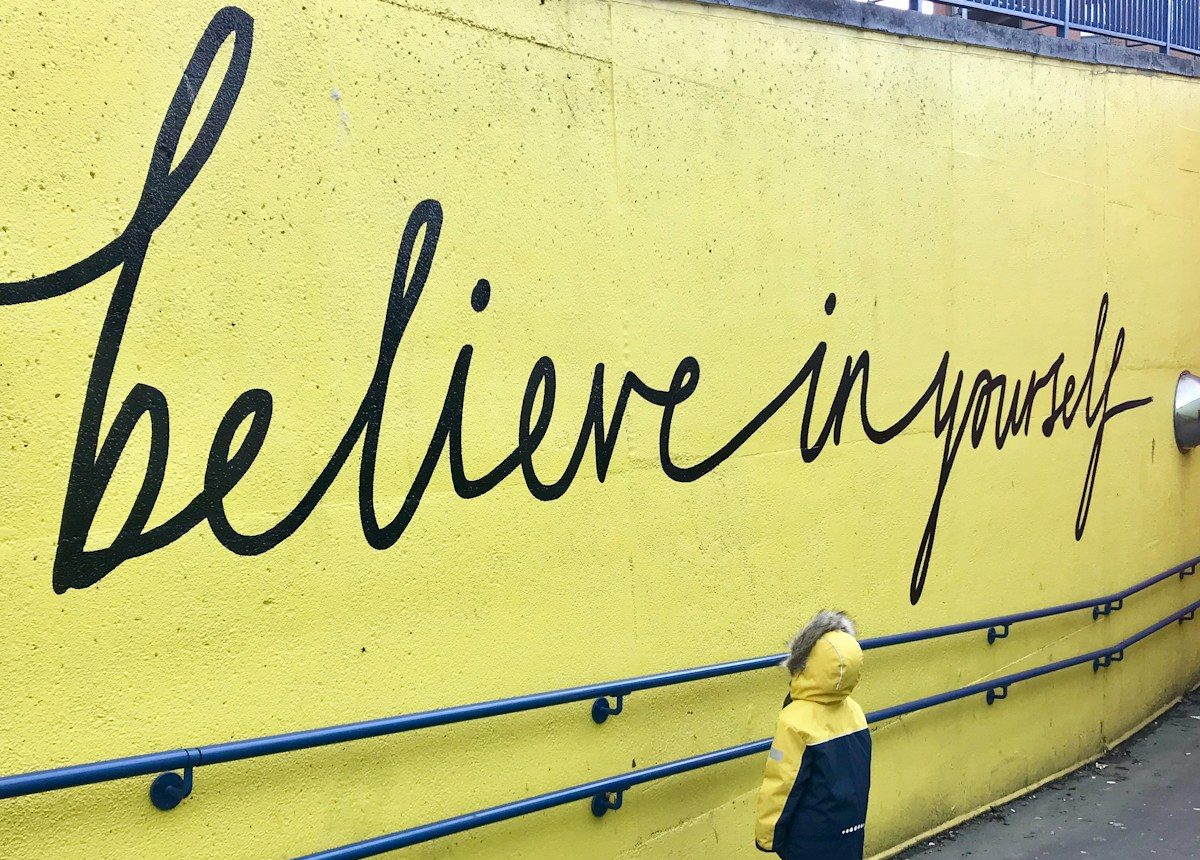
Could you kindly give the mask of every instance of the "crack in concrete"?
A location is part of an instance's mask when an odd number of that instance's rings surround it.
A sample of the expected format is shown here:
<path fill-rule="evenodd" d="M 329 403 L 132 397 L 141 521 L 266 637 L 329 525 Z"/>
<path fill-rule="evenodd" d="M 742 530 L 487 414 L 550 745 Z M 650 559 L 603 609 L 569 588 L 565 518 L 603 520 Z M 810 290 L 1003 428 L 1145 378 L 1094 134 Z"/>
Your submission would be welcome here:
<path fill-rule="evenodd" d="M 411 5 L 400 0 L 380 0 L 382 3 L 450 22 L 486 33 L 552 50 L 580 59 L 584 59 L 604 65 L 611 65 L 611 60 L 572 50 L 563 46 L 541 41 L 533 37 L 509 32 L 501 28 L 493 27 L 448 12 Z"/>

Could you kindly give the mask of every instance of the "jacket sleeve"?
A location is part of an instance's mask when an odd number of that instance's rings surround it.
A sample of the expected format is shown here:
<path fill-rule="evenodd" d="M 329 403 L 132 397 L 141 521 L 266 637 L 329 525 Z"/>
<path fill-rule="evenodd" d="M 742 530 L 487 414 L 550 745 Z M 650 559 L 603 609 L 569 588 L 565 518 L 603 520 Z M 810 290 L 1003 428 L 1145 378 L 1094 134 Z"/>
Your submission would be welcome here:
<path fill-rule="evenodd" d="M 806 736 L 789 719 L 788 708 L 780 714 L 775 736 L 767 758 L 764 776 L 757 798 L 756 833 L 756 845 L 761 850 L 769 852 L 777 850 L 775 843 L 775 833 L 786 831 L 787 821 L 781 821 L 789 797 L 803 790 L 808 774 L 802 771 L 801 765 L 806 745 Z"/>

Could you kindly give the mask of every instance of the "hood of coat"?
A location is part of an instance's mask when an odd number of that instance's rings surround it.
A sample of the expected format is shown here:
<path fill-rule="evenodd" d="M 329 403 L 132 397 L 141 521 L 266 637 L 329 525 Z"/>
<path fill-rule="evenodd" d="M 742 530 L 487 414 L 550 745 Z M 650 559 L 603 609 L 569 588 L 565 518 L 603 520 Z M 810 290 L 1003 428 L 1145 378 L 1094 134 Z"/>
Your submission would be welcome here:
<path fill-rule="evenodd" d="M 824 704 L 837 704 L 849 696 L 859 681 L 863 662 L 863 652 L 856 639 L 844 630 L 833 630 L 820 636 L 813 645 L 802 670 L 793 675 L 790 687 L 790 696 L 793 701 L 801 700 Z"/>

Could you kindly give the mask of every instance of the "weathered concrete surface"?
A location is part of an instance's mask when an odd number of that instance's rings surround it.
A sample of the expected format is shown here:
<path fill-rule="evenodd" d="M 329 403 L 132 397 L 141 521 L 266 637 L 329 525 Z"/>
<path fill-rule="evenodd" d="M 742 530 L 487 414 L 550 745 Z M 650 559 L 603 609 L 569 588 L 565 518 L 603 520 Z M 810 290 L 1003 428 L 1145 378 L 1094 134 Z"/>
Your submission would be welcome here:
<path fill-rule="evenodd" d="M 1200 368 L 1200 80 L 673 0 L 258 0 L 219 12 L 230 0 L 0 0 L 0 676 L 0 775 L 211 744 L 771 654 L 819 607 L 849 607 L 870 637 L 1104 596 L 1200 553 L 1200 454 L 1177 451 L 1169 409 L 1180 370 Z M 201 769 L 192 795 L 168 815 L 152 807 L 146 777 L 0 801 L 0 860 L 252 860 L 292 857 L 767 736 L 775 727 L 787 676 L 772 670 L 641 693 L 601 728 L 582 703 Z M 1080 666 L 1019 685 L 995 708 L 979 695 L 877 724 L 868 852 L 883 852 L 1092 757 L 1200 679 L 1200 622 L 1156 632 L 1108 672 Z M 601 820 L 582 801 L 406 850 L 400 860 L 753 860 L 754 799 L 765 755 L 640 786 Z M 1111 646 L 1200 597 L 1200 577 L 1163 581 L 1099 620 L 1086 610 L 1019 624 L 992 646 L 982 632 L 870 652 L 859 702 L 872 711 Z M 960 25 L 897 13 L 888 17 L 961 31 Z M 863 4 L 827 5 L 875 20 Z"/>
<path fill-rule="evenodd" d="M 1140 857 L 1189 858 L 1200 857 L 1200 692 L 1193 692 L 1180 704 L 1109 755 L 1017 801 L 993 810 L 965 825 L 905 853 L 901 858 L 970 857 L 982 860 L 1035 860 L 1084 856 L 1103 859 Z"/>

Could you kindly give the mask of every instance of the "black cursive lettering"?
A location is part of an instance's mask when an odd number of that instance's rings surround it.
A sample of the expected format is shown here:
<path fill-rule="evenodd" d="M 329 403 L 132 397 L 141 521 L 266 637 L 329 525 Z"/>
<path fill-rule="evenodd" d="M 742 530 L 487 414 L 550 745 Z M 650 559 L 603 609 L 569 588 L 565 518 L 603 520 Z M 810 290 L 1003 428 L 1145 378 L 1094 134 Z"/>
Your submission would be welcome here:
<path fill-rule="evenodd" d="M 382 519 L 376 503 L 378 449 L 389 386 L 398 352 L 431 274 L 444 219 L 441 203 L 429 198 L 414 205 L 401 237 L 382 325 L 376 363 L 359 406 L 330 457 L 292 509 L 262 533 L 240 532 L 227 516 L 224 500 L 247 474 L 267 438 L 273 410 L 273 396 L 263 388 L 246 391 L 231 404 L 214 432 L 200 490 L 184 507 L 158 526 L 147 528 L 166 475 L 171 434 L 169 402 L 161 390 L 139 382 L 130 389 L 103 439 L 101 426 L 114 369 L 151 239 L 201 173 L 230 119 L 248 72 L 254 23 L 244 11 L 228 6 L 214 15 L 188 62 L 161 124 L 140 197 L 125 229 L 106 246 L 58 272 L 0 286 L 0 305 L 45 301 L 87 285 L 116 268 L 120 272 L 102 323 L 88 380 L 67 483 L 52 579 L 55 592 L 91 586 L 126 561 L 161 549 L 205 521 L 220 544 L 240 556 L 265 553 L 290 536 L 305 522 L 360 444 L 358 503 L 364 538 L 376 550 L 393 546 L 407 529 L 444 455 L 455 492 L 464 499 L 485 495 L 518 469 L 531 495 L 544 502 L 562 497 L 578 475 L 591 444 L 597 481 L 604 482 L 632 396 L 660 410 L 659 461 L 665 476 L 678 483 L 699 480 L 732 456 L 806 386 L 797 447 L 804 462 L 814 462 L 829 445 L 838 446 L 857 391 L 857 417 L 868 441 L 883 446 L 909 428 L 932 405 L 933 434 L 942 441 L 942 456 L 932 502 L 911 572 L 909 596 L 914 605 L 923 594 L 946 490 L 964 441 L 976 450 L 990 437 L 999 451 L 1016 435 L 1029 437 L 1040 392 L 1049 388 L 1048 409 L 1039 426 L 1044 437 L 1070 429 L 1080 413 L 1094 436 L 1075 522 L 1075 539 L 1083 537 L 1093 500 L 1106 424 L 1118 415 L 1151 402 L 1148 397 L 1108 405 L 1126 334 L 1120 327 L 1105 369 L 1098 373 L 1110 298 L 1101 297 L 1090 361 L 1081 376 L 1063 373 L 1066 356 L 1061 352 L 1044 373 L 1032 372 L 1023 391 L 1021 378 L 980 369 L 968 386 L 964 370 L 951 373 L 951 354 L 945 351 L 929 382 L 894 422 L 878 426 L 869 416 L 870 352 L 845 357 L 828 412 L 818 418 L 816 397 L 829 346 L 821 340 L 786 385 L 712 453 L 688 465 L 675 461 L 670 448 L 678 410 L 700 386 L 701 364 L 690 355 L 679 361 L 666 388 L 656 388 L 632 371 L 625 372 L 610 413 L 604 409 L 605 365 L 598 362 L 574 447 L 562 474 L 552 479 L 540 475 L 533 459 L 554 418 L 557 378 L 553 359 L 543 355 L 532 366 L 520 406 L 514 447 L 498 463 L 477 476 L 467 474 L 463 424 L 473 347 L 463 344 L 452 367 L 442 407 L 423 456 L 397 512 Z M 149 422 L 150 444 L 141 481 L 124 523 L 107 547 L 86 547 L 95 516 L 128 442 L 143 417 Z M 233 50 L 216 95 L 189 149 L 176 161 L 182 132 L 220 47 L 232 37 Z M 474 311 L 486 311 L 492 286 L 480 278 L 470 297 Z M 836 310 L 836 296 L 830 293 L 823 308 L 828 316 Z"/>

